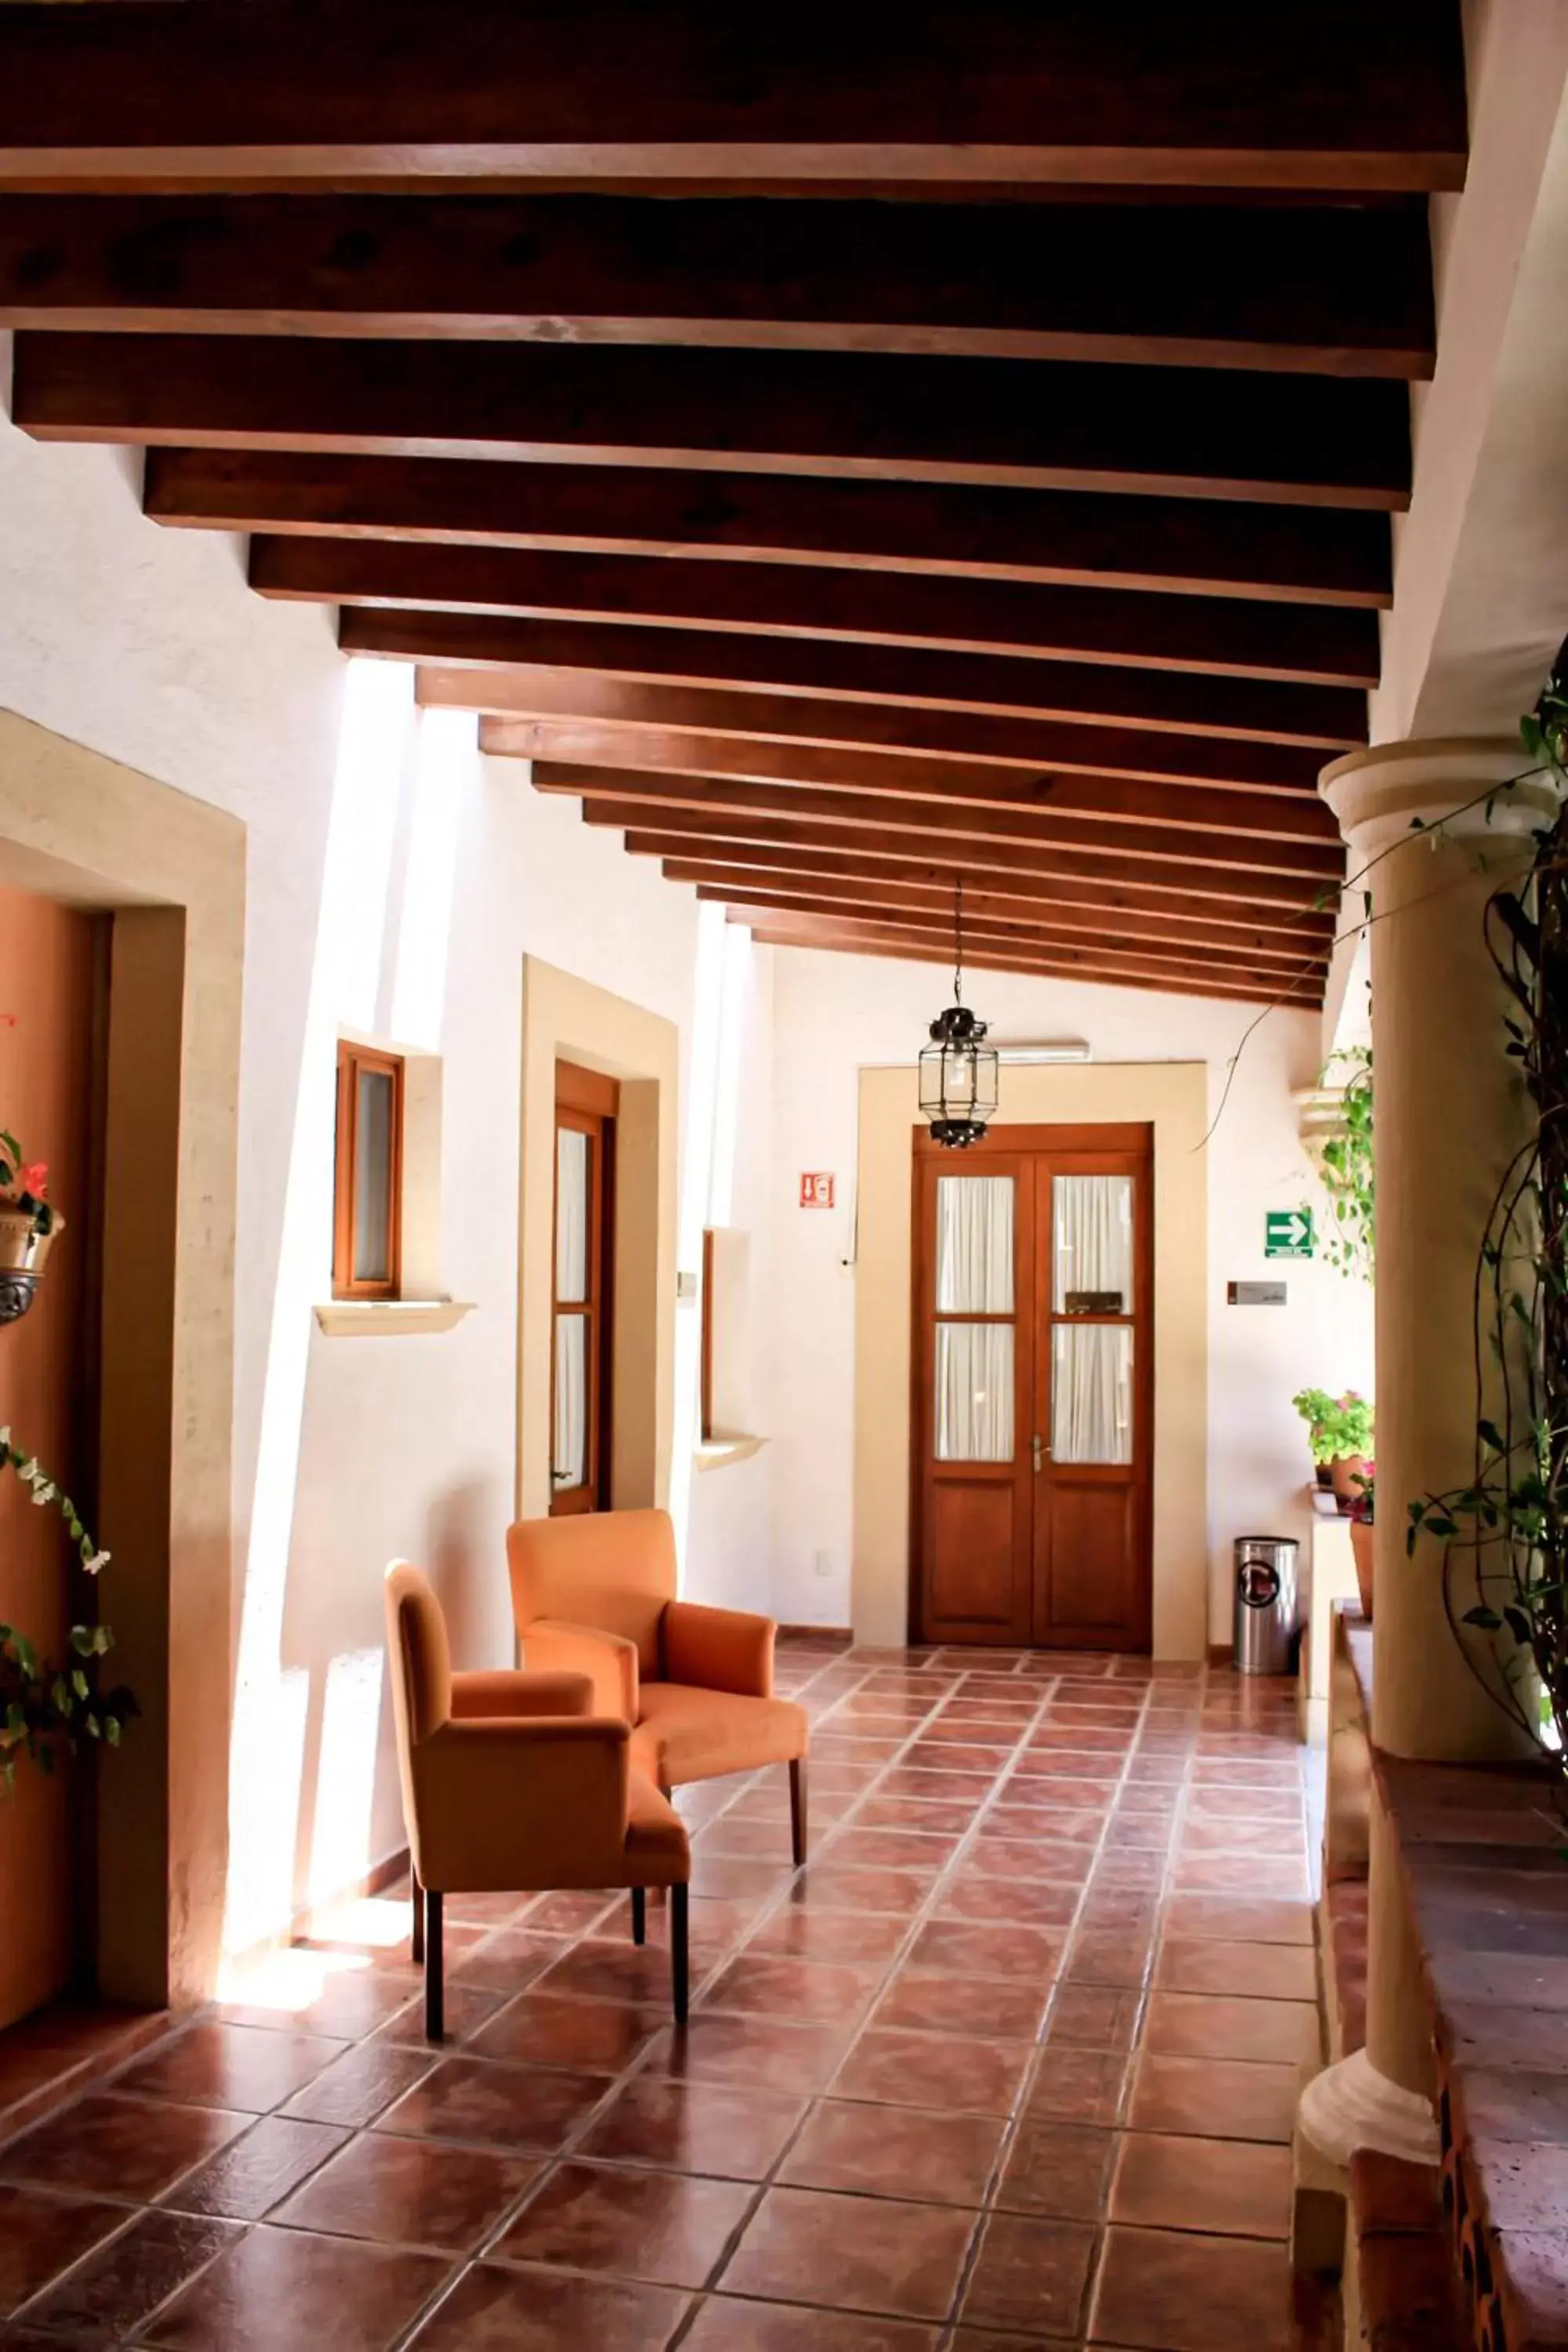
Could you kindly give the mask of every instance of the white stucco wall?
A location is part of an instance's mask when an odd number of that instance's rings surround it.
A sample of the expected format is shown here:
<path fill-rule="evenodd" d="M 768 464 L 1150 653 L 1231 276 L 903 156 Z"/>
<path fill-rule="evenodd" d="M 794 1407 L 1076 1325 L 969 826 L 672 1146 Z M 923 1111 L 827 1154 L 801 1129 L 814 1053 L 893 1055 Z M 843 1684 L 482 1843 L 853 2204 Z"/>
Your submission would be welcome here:
<path fill-rule="evenodd" d="M 774 950 L 773 1387 L 773 1606 L 780 1617 L 827 1623 L 848 1622 L 852 1528 L 855 1193 L 858 1068 L 912 1060 L 931 1017 L 952 994 L 950 967 Z M 1316 1261 L 1265 1264 L 1264 1211 L 1321 1198 L 1300 1140 L 1296 1094 L 1317 1076 L 1321 1029 L 1315 1013 L 1272 1012 L 1247 1042 L 1223 1115 L 1208 1146 L 1210 1639 L 1228 1639 L 1230 1539 L 1249 1532 L 1307 1535 L 1309 1468 L 1303 1429 L 1289 1401 L 1302 1385 L 1372 1390 L 1372 1292 Z M 1205 1062 L 1214 1110 L 1252 1010 L 1234 1003 L 978 971 L 966 978 L 966 999 L 1005 1039 L 1086 1038 L 1097 1062 Z M 1229 1307 L 1227 1282 L 1284 1276 L 1289 1297 L 1284 1309 Z M 800 1171 L 834 1171 L 840 1205 L 831 1213 L 797 1207 Z"/>
<path fill-rule="evenodd" d="M 239 1643 L 232 1940 L 242 1943 L 284 1925 L 290 1903 L 341 1885 L 402 1842 L 381 1660 L 381 1570 L 395 1552 L 428 1561 L 447 1598 L 459 1664 L 510 1661 L 510 1623 L 501 1541 L 513 1492 L 521 974 L 528 951 L 675 1020 L 689 1061 L 699 940 L 696 900 L 580 821 L 574 803 L 534 794 L 520 763 L 483 761 L 453 718 L 437 739 L 413 709 L 410 673 L 342 659 L 327 612 L 260 601 L 245 586 L 242 544 L 226 536 L 162 530 L 140 514 L 140 460 L 110 450 L 36 446 L 0 418 L 0 704 L 233 813 L 247 824 L 248 863 L 237 1289 L 235 1562 Z M 340 1025 L 374 1032 L 444 1055 L 444 1288 L 476 1310 L 449 1335 L 328 1339 L 310 1311 L 330 1291 L 333 1039 Z M 686 1575 L 694 1596 L 766 1604 L 766 1462 L 705 1476 L 692 1507 Z M 752 1118 L 736 1164 L 737 1222 L 765 1129 Z M 753 1099 L 769 1064 L 741 1053 Z"/>

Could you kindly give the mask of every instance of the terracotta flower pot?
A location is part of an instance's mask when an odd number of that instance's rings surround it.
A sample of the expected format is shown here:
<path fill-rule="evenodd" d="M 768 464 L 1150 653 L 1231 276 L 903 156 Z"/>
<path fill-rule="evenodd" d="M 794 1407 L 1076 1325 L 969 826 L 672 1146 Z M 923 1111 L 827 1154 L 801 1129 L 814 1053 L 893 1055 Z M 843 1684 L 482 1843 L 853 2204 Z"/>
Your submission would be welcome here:
<path fill-rule="evenodd" d="M 1358 1455 L 1337 1458 L 1330 1465 L 1331 1486 L 1342 1511 L 1362 1498 L 1364 1491 L 1363 1486 L 1358 1482 L 1365 1477 L 1367 1469 L 1365 1458 Z"/>
<path fill-rule="evenodd" d="M 1363 1613 L 1370 1622 L 1373 1614 L 1374 1526 L 1365 1519 L 1358 1518 L 1351 1521 L 1350 1532 L 1356 1575 Z"/>

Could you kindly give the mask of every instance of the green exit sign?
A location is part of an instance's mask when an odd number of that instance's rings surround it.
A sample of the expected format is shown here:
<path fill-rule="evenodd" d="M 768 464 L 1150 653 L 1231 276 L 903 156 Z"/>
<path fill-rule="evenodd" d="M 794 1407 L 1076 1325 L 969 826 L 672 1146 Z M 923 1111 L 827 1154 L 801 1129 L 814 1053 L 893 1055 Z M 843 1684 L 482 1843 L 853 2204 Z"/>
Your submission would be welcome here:
<path fill-rule="evenodd" d="M 1310 1209 L 1266 1212 L 1266 1234 L 1265 1256 L 1268 1259 L 1309 1259 L 1314 1255 L 1314 1235 L 1312 1215 Z"/>

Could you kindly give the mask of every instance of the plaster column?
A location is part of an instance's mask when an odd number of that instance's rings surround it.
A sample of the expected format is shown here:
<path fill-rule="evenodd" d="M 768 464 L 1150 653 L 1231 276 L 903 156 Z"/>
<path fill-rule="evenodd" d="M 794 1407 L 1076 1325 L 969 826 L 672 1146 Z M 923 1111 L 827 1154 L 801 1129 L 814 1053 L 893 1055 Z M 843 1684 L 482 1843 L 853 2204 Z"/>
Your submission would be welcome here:
<path fill-rule="evenodd" d="M 1378 747 L 1335 761 L 1321 782 L 1348 842 L 1347 923 L 1370 894 L 1376 1205 L 1377 1496 L 1373 1742 L 1398 1756 L 1438 1761 L 1493 1759 L 1518 1751 L 1520 1737 L 1462 1655 L 1445 1610 L 1442 1546 L 1428 1538 L 1405 1557 L 1408 1502 L 1470 1481 L 1476 1457 L 1475 1277 L 1479 1252 L 1500 1180 L 1528 1131 L 1528 1100 L 1504 1048 L 1505 996 L 1482 930 L 1486 901 L 1529 866 L 1531 833 L 1556 815 L 1557 795 L 1543 779 L 1498 792 L 1528 765 L 1518 741 L 1463 739 Z M 1392 1837 L 1373 1792 L 1370 1834 L 1367 2048 L 1317 2078 L 1302 2099 L 1300 2126 L 1316 2148 L 1342 2166 L 1357 2147 L 1435 2161 L 1430 2043 Z M 1475 1596 L 1454 1591 L 1457 1616 Z"/>

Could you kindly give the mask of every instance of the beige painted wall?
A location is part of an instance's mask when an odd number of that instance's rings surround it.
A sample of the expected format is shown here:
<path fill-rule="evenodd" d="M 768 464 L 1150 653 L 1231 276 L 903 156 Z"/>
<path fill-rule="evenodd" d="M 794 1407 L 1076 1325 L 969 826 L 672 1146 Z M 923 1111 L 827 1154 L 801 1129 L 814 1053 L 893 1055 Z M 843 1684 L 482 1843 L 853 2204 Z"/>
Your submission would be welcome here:
<path fill-rule="evenodd" d="M 534 957 L 524 958 L 520 1243 L 518 1512 L 523 1517 L 544 1516 L 549 1507 L 555 1065 L 562 1058 L 616 1077 L 621 1088 L 616 1133 L 616 1262 L 612 1496 L 617 1507 L 668 1506 L 674 1423 L 678 1205 L 679 1033 L 676 1024 Z"/>
<path fill-rule="evenodd" d="M 1004 1073 L 1005 1116 L 994 1125 L 1152 1121 L 1154 1131 L 1154 1285 L 1153 1653 L 1161 1658 L 1203 1657 L 1207 1639 L 1206 1481 L 1207 1430 L 1206 1157 L 1200 1148 L 1207 1121 L 1207 1073 L 1203 1064 L 1010 1066 Z M 857 1639 L 879 1644 L 901 1644 L 907 1635 L 910 1540 L 912 1135 L 919 1118 L 917 1073 L 906 1067 L 864 1069 L 859 1083 L 852 1605 Z"/>
<path fill-rule="evenodd" d="M 11 713 L 0 711 L 0 877 L 73 904 L 115 910 L 110 1040 L 99 1536 L 114 1554 L 100 1592 L 120 1645 L 112 1662 L 140 1696 L 144 1716 L 101 1769 L 100 1811 L 100 1975 L 103 1991 L 124 2000 L 188 2002 L 211 1996 L 220 1945 L 226 1866 L 231 1595 L 231 1469 L 237 1126 L 246 853 L 244 826 L 235 819 Z"/>

